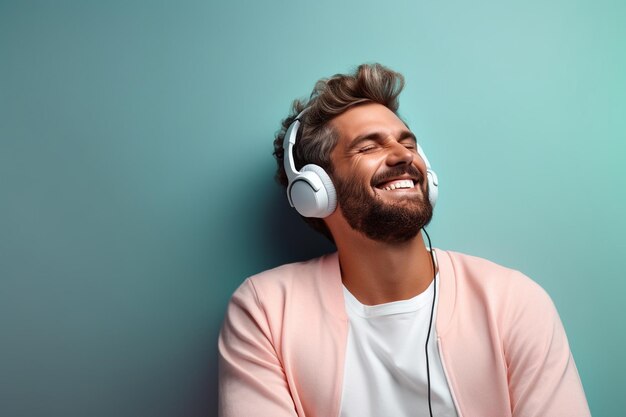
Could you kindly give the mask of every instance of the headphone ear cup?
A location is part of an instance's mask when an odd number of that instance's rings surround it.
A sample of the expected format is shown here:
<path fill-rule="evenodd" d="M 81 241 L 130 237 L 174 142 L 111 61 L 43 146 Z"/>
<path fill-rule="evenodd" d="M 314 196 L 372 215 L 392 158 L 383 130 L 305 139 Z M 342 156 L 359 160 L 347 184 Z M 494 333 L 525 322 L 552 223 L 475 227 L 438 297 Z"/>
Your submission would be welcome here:
<path fill-rule="evenodd" d="M 292 204 L 301 215 L 305 217 L 325 218 L 335 211 L 337 202 L 335 188 L 330 177 L 323 168 L 317 165 L 310 164 L 304 166 L 300 171 L 298 175 L 290 184 L 289 193 Z"/>
<path fill-rule="evenodd" d="M 428 193 L 428 197 L 432 207 L 434 208 L 436 204 L 438 197 L 438 178 L 436 173 L 432 169 L 427 169 Z"/>

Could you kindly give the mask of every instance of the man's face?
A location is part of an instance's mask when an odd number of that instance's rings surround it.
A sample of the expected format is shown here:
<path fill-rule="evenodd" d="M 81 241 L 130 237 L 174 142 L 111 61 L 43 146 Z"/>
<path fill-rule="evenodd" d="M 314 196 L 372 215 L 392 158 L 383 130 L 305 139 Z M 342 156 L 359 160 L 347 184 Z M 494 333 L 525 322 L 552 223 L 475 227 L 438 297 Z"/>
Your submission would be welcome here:
<path fill-rule="evenodd" d="M 427 195 L 426 166 L 417 153 L 415 137 L 405 125 L 391 110 L 380 104 L 369 103 L 355 106 L 332 120 L 331 124 L 339 134 L 339 140 L 331 154 L 332 176 L 337 192 L 338 204 L 348 224 L 371 239 L 388 243 L 398 243 L 407 241 L 415 237 L 421 228 L 430 222 L 432 215 L 432 208 Z"/>

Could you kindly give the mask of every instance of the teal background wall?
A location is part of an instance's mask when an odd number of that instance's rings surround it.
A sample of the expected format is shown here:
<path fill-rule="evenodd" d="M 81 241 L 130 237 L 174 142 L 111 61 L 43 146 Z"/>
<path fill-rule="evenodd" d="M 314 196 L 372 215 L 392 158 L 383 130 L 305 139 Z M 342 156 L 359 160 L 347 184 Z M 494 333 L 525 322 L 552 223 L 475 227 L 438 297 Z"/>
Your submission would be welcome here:
<path fill-rule="evenodd" d="M 626 327 L 624 323 L 625 266 L 626 152 L 626 3 L 619 1 L 369 1 L 116 1 L 0 2 L 0 414 L 4 417 L 214 416 L 216 412 L 216 339 L 228 297 L 246 276 L 281 263 L 315 256 L 333 249 L 299 222 L 273 179 L 272 139 L 293 98 L 307 96 L 317 78 L 351 70 L 360 63 L 378 61 L 406 74 L 407 86 L 401 98 L 401 112 L 419 137 L 441 179 L 440 201 L 430 230 L 435 246 L 482 256 L 523 271 L 549 291 L 561 313 L 594 416 L 619 416 L 626 407 Z"/>

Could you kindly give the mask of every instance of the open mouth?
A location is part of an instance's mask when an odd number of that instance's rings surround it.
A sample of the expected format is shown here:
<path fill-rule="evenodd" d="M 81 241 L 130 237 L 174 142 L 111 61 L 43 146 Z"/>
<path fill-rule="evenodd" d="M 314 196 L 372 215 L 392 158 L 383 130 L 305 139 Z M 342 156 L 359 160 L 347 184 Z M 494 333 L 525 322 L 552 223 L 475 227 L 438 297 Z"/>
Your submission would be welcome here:
<path fill-rule="evenodd" d="M 373 187 L 377 189 L 385 191 L 408 190 L 411 190 L 419 188 L 419 181 L 413 178 L 406 178 L 408 177 L 401 178 L 397 178 L 390 179 L 388 178 L 380 182 Z"/>
<path fill-rule="evenodd" d="M 402 189 L 411 189 L 415 187 L 415 181 L 412 179 L 394 179 L 396 180 L 387 181 L 376 185 L 375 187 L 382 190 L 390 191 Z"/>

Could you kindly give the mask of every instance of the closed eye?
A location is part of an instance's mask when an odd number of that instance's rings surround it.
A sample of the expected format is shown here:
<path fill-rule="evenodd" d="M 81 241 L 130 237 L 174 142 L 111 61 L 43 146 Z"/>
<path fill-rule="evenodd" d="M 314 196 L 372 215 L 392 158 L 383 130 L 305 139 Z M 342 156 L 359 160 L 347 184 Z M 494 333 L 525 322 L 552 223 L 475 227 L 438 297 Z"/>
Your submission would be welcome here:
<path fill-rule="evenodd" d="M 412 150 L 416 149 L 416 142 L 412 140 L 406 140 L 402 142 L 402 145 L 406 148 Z"/>
<path fill-rule="evenodd" d="M 377 147 L 377 143 L 373 141 L 366 141 L 363 143 L 361 143 L 361 145 L 358 149 L 359 154 L 360 153 L 365 153 L 376 149 Z"/>

